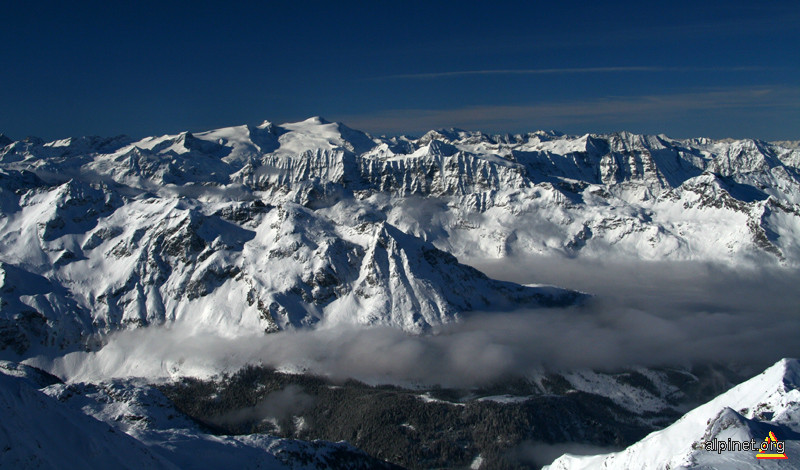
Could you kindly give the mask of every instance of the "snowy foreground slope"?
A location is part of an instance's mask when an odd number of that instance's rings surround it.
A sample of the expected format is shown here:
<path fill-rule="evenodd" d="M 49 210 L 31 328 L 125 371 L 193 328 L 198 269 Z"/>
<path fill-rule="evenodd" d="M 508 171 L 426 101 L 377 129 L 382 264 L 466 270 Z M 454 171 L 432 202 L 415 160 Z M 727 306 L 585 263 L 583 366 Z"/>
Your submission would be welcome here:
<path fill-rule="evenodd" d="M 593 258 L 613 253 L 616 259 L 691 259 L 741 263 L 800 264 L 800 150 L 759 141 L 672 140 L 666 137 L 627 134 L 569 136 L 548 132 L 500 136 L 460 131 L 431 131 L 419 139 L 377 137 L 314 117 L 296 124 L 245 126 L 141 139 L 82 137 L 44 143 L 33 138 L 17 141 L 2 137 L 0 156 L 0 347 L 19 358 L 47 350 L 94 348 L 108 332 L 141 326 L 180 323 L 225 335 L 346 323 L 394 326 L 416 334 L 456 320 L 472 311 L 502 311 L 525 307 L 570 305 L 582 297 L 574 292 L 493 281 L 452 256 L 508 257 L 527 254 L 555 254 Z"/>
<path fill-rule="evenodd" d="M 611 469 L 667 469 L 690 468 L 710 469 L 715 468 L 800 468 L 800 361 L 793 359 L 783 359 L 757 376 L 737 386 L 705 404 L 691 411 L 667 428 L 654 432 L 621 452 L 594 456 L 576 456 L 567 454 L 559 458 L 546 468 L 553 470 L 606 468 Z M 754 440 L 760 445 L 771 431 L 778 440 L 785 441 L 786 460 L 761 460 L 756 458 L 757 452 L 749 451 L 707 451 L 704 447 L 706 442 L 736 440 L 743 442 Z"/>
<path fill-rule="evenodd" d="M 261 434 L 246 436 L 213 436 L 204 432 L 193 422 L 177 411 L 167 399 L 154 387 L 131 380 L 88 384 L 63 384 L 56 378 L 29 367 L 3 361 L 0 365 L 0 467 L 23 469 L 62 468 L 85 469 L 108 468 L 140 469 L 219 468 L 270 469 L 307 469 L 330 468 L 352 469 L 397 468 L 371 457 L 346 444 L 317 441 L 309 442 L 276 438 Z"/>

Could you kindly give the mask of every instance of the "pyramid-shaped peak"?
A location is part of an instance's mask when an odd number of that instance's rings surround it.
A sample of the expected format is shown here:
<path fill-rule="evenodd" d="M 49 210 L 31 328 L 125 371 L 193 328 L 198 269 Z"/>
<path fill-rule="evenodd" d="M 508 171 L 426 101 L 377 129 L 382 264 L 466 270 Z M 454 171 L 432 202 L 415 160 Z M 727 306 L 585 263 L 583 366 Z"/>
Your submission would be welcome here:
<path fill-rule="evenodd" d="M 432 141 L 437 140 L 446 142 L 450 142 L 452 137 L 447 131 L 441 130 L 430 130 L 417 140 L 418 145 L 426 145 Z"/>

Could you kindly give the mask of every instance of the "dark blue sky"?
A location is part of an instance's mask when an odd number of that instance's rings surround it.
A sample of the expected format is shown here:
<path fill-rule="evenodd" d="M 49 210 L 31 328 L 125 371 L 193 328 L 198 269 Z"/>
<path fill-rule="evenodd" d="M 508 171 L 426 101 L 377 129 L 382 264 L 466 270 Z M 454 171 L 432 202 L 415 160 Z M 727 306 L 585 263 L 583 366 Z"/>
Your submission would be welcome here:
<path fill-rule="evenodd" d="M 420 133 L 431 128 L 453 127 L 508 132 L 556 129 L 575 134 L 621 130 L 684 137 L 754 137 L 768 140 L 800 138 L 800 4 L 797 0 L 764 2 L 695 0 L 662 2 L 406 2 L 196 2 L 181 4 L 174 2 L 16 2 L 4 6 L 0 18 L 0 131 L 15 139 L 34 134 L 49 139 L 88 134 L 141 136 L 260 122 L 266 119 L 279 123 L 320 115 L 375 134 Z"/>

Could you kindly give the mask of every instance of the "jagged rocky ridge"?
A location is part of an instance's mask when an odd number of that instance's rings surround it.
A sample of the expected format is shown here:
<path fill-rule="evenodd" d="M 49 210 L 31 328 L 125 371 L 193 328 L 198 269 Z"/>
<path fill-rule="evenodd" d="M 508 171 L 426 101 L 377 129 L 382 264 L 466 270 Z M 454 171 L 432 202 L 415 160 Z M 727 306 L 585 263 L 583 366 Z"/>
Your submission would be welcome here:
<path fill-rule="evenodd" d="M 0 153 L 0 280 L 0 343 L 9 351 L 30 355 L 42 348 L 91 347 L 104 333 L 123 328 L 180 321 L 232 335 L 239 329 L 270 331 L 338 322 L 393 325 L 415 333 L 449 322 L 472 310 L 500 310 L 534 305 L 566 305 L 581 296 L 553 288 L 520 286 L 491 280 L 452 257 L 552 254 L 597 257 L 613 251 L 616 257 L 774 262 L 794 266 L 800 262 L 799 150 L 759 141 L 672 140 L 666 137 L 627 134 L 568 136 L 550 132 L 500 136 L 454 130 L 432 131 L 418 139 L 374 137 L 315 117 L 297 124 L 246 126 L 141 139 L 82 137 L 46 143 L 33 139 L 6 142 Z"/>

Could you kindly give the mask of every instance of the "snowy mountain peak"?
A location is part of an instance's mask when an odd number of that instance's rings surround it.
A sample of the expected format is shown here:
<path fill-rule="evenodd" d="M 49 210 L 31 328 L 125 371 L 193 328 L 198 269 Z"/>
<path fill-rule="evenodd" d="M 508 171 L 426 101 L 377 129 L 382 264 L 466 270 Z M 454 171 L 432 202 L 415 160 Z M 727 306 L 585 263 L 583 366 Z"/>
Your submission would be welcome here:
<path fill-rule="evenodd" d="M 765 375 L 772 376 L 782 383 L 786 392 L 797 389 L 800 389 L 800 359 L 784 358 L 766 370 L 763 374 Z"/>
<path fill-rule="evenodd" d="M 313 117 L 304 121 L 293 123 L 286 123 L 279 126 L 290 131 L 281 137 L 281 149 L 295 153 L 300 153 L 304 151 L 344 149 L 357 154 L 365 153 L 377 145 L 369 136 L 362 132 L 354 130 L 340 123 L 328 121 L 320 117 Z"/>
<path fill-rule="evenodd" d="M 788 448 L 786 452 L 797 456 L 800 450 L 800 362 L 796 359 L 783 359 L 758 375 L 688 413 L 666 429 L 654 432 L 621 452 L 609 454 L 582 457 L 566 454 L 555 461 L 547 468 L 554 470 L 601 468 L 615 469 L 638 468 L 682 468 L 686 467 L 711 468 L 760 468 L 764 463 L 757 460 L 755 451 L 744 451 L 708 452 L 705 448 L 706 443 L 714 439 L 727 442 L 728 437 L 732 440 L 761 442 L 770 430 L 786 441 Z"/>
<path fill-rule="evenodd" d="M 332 122 L 327 120 L 324 118 L 320 116 L 313 116 L 301 122 L 303 122 L 303 123 L 320 125 L 331 124 Z"/>

